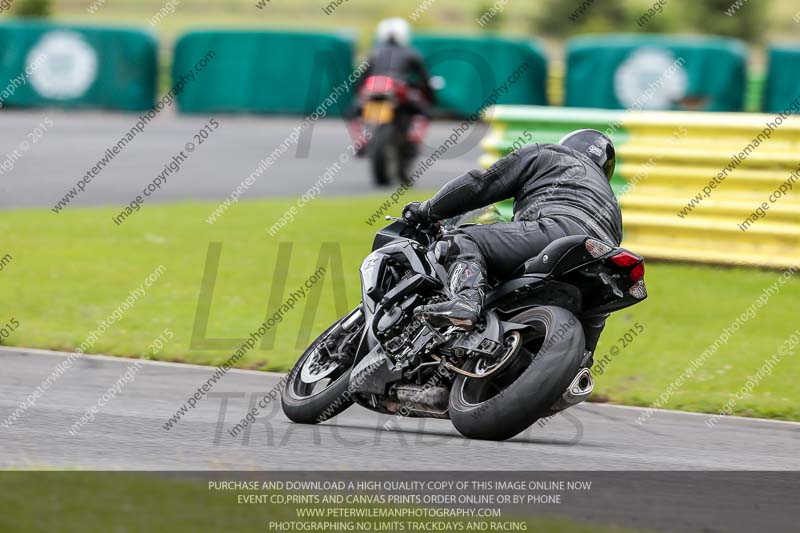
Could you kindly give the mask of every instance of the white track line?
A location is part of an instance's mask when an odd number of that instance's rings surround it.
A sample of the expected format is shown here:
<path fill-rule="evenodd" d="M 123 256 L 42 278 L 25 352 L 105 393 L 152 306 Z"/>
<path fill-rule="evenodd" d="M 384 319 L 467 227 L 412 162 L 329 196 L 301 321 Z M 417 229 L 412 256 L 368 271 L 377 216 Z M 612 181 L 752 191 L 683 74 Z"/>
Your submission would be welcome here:
<path fill-rule="evenodd" d="M 641 412 L 650 410 L 655 414 L 661 413 L 668 414 L 684 415 L 708 418 L 719 413 L 710 413 L 694 412 L 666 409 L 652 409 L 645 407 L 624 405 L 608 403 L 600 403 L 588 402 L 580 405 L 586 406 L 599 407 L 601 406 L 618 409 L 633 410 Z M 800 427 L 800 422 L 771 419 L 725 415 L 720 418 L 720 422 L 725 421 L 748 422 L 761 422 L 790 425 Z M 647 425 L 644 422 L 642 426 Z"/>
<path fill-rule="evenodd" d="M 202 369 L 209 370 L 215 367 L 185 363 L 170 362 L 95 354 L 83 354 L 79 357 L 104 361 L 121 362 L 137 362 L 158 366 Z M 58 357 L 68 357 L 71 353 L 58 351 L 34 348 L 0 346 L 0 356 L 5 352 L 19 352 Z M 778 420 L 752 417 L 730 416 L 723 416 L 720 421 L 739 422 L 761 422 L 766 423 L 788 425 L 800 428 L 800 422 Z M 590 402 L 582 405 L 592 407 L 631 410 L 640 412 L 650 410 L 650 408 L 635 406 L 630 406 L 608 403 L 594 403 Z M 652 413 L 660 413 L 682 415 L 707 418 L 717 413 L 703 413 L 664 409 L 652 409 Z M 285 377 L 285 373 L 232 368 L 230 372 L 253 374 L 262 376 Z"/>
<path fill-rule="evenodd" d="M 78 359 L 90 359 L 117 362 L 138 362 L 158 366 L 204 369 L 205 370 L 211 370 L 216 367 L 186 363 L 170 362 L 147 359 L 111 356 L 99 354 L 80 354 Z M 72 352 L 65 352 L 35 348 L 17 347 L 8 347 L 4 346 L 0 348 L 0 357 L 5 352 L 21 352 L 47 356 L 66 357 L 70 356 Z M 285 374 L 277 372 L 270 372 L 235 368 L 231 368 L 229 372 L 256 374 L 262 376 L 268 376 L 283 377 Z"/>

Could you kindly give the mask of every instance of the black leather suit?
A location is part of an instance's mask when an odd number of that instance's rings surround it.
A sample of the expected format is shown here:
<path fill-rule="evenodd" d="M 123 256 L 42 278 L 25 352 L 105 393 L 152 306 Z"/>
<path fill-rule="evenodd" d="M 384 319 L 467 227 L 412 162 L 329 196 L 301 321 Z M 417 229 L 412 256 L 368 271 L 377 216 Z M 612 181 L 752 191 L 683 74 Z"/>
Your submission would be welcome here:
<path fill-rule="evenodd" d="M 464 301 L 481 302 L 487 286 L 487 274 L 501 280 L 508 277 L 528 259 L 538 254 L 552 241 L 569 235 L 589 235 L 613 245 L 619 245 L 622 239 L 622 224 L 619 206 L 607 178 L 599 166 L 582 154 L 564 146 L 552 144 L 533 144 L 516 151 L 499 160 L 486 171 L 473 170 L 447 183 L 433 198 L 422 204 L 421 208 L 434 220 L 450 218 L 508 198 L 514 198 L 514 219 L 510 222 L 464 227 L 448 235 L 450 246 L 443 261 L 450 274 L 451 290 Z M 586 337 L 586 348 L 592 353 L 605 323 L 605 316 L 586 317 L 581 321 Z"/>
<path fill-rule="evenodd" d="M 506 277 L 528 259 L 538 254 L 547 244 L 560 237 L 586 234 L 617 246 L 622 240 L 622 226 L 620 209 L 608 180 L 599 167 L 585 156 L 569 148 L 554 144 L 532 144 L 514 152 L 499 160 L 486 171 L 473 170 L 449 182 L 431 199 L 426 202 L 431 218 L 438 220 L 453 217 L 507 198 L 514 198 L 514 220 L 510 222 L 466 227 L 453 234 L 449 260 L 473 260 L 497 278 Z"/>

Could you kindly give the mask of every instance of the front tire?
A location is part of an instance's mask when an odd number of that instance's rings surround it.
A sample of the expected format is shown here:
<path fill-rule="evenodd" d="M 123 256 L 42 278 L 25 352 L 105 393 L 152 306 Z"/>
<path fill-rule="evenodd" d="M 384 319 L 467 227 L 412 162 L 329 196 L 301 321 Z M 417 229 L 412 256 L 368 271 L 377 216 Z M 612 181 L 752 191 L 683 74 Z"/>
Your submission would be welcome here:
<path fill-rule="evenodd" d="M 584 333 L 579 320 L 570 312 L 562 308 L 542 306 L 524 311 L 508 320 L 514 323 L 523 323 L 531 326 L 526 332 L 522 347 L 516 357 L 497 373 L 483 378 L 471 378 L 459 375 L 452 386 L 449 403 L 449 412 L 452 423 L 461 434 L 469 438 L 500 441 L 510 438 L 522 432 L 547 413 L 549 409 L 565 391 L 579 370 L 585 347 Z M 466 370 L 476 368 L 477 360 L 469 360 Z"/>
<path fill-rule="evenodd" d="M 339 342 L 338 347 L 343 350 L 350 349 L 353 359 L 364 329 L 363 316 L 353 332 L 339 332 L 341 339 L 328 338 L 334 333 L 338 326 L 356 313 L 361 313 L 360 308 L 338 321 L 322 333 L 303 353 L 291 371 L 282 392 L 281 403 L 284 414 L 293 422 L 307 424 L 317 424 L 336 416 L 351 406 L 354 401 L 348 389 L 350 374 L 353 366 L 351 361 L 346 367 L 341 363 L 336 367 L 330 368 L 337 364 L 325 356 L 330 350 L 325 351 L 323 343 Z M 307 382 L 322 375 L 324 377 L 312 383 Z M 344 342 L 355 343 L 355 346 L 342 346 Z"/>

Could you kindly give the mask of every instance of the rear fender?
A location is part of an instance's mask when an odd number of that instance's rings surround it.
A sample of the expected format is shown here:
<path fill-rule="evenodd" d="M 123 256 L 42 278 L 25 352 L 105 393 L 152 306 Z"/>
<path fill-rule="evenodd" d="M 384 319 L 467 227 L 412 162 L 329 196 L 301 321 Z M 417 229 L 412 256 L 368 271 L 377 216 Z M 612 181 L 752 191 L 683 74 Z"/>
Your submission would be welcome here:
<path fill-rule="evenodd" d="M 541 275 L 532 275 L 513 279 L 499 286 L 487 295 L 486 303 L 488 307 L 503 315 L 515 314 L 525 309 L 537 306 L 551 306 L 560 307 L 568 310 L 574 314 L 578 314 L 582 308 L 583 301 L 580 289 L 576 286 L 547 278 Z"/>

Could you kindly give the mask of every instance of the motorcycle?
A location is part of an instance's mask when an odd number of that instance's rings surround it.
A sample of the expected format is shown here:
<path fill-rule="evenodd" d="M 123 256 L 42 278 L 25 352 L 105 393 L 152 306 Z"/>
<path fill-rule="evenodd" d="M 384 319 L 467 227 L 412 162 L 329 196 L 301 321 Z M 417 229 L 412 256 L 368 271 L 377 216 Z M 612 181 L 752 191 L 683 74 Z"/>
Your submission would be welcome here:
<path fill-rule="evenodd" d="M 424 137 L 427 126 L 427 120 L 424 116 L 413 113 L 413 102 L 423 99 L 420 91 L 410 86 L 404 81 L 387 76 L 370 76 L 365 81 L 359 93 L 361 108 L 361 120 L 364 130 L 364 138 L 369 139 L 365 152 L 371 163 L 373 180 L 378 185 L 383 186 L 395 181 L 411 185 L 409 170 L 417 154 L 417 147 Z"/>
<path fill-rule="evenodd" d="M 588 236 L 569 236 L 553 241 L 542 252 L 523 263 L 509 279 L 493 280 L 485 299 L 484 313 L 480 323 L 469 332 L 453 327 L 437 327 L 414 315 L 416 307 L 452 298 L 442 260 L 447 251 L 446 233 L 457 228 L 457 221 L 427 227 L 411 225 L 400 219 L 385 217 L 392 222 L 376 234 L 371 251 L 360 267 L 362 302 L 354 310 L 325 330 L 302 354 L 289 375 L 282 393 L 282 410 L 293 422 L 313 424 L 332 418 L 354 404 L 383 414 L 448 419 L 464 437 L 503 441 L 522 432 L 536 422 L 588 399 L 593 389 L 592 356 L 608 314 L 636 304 L 647 298 L 643 257 Z"/>

